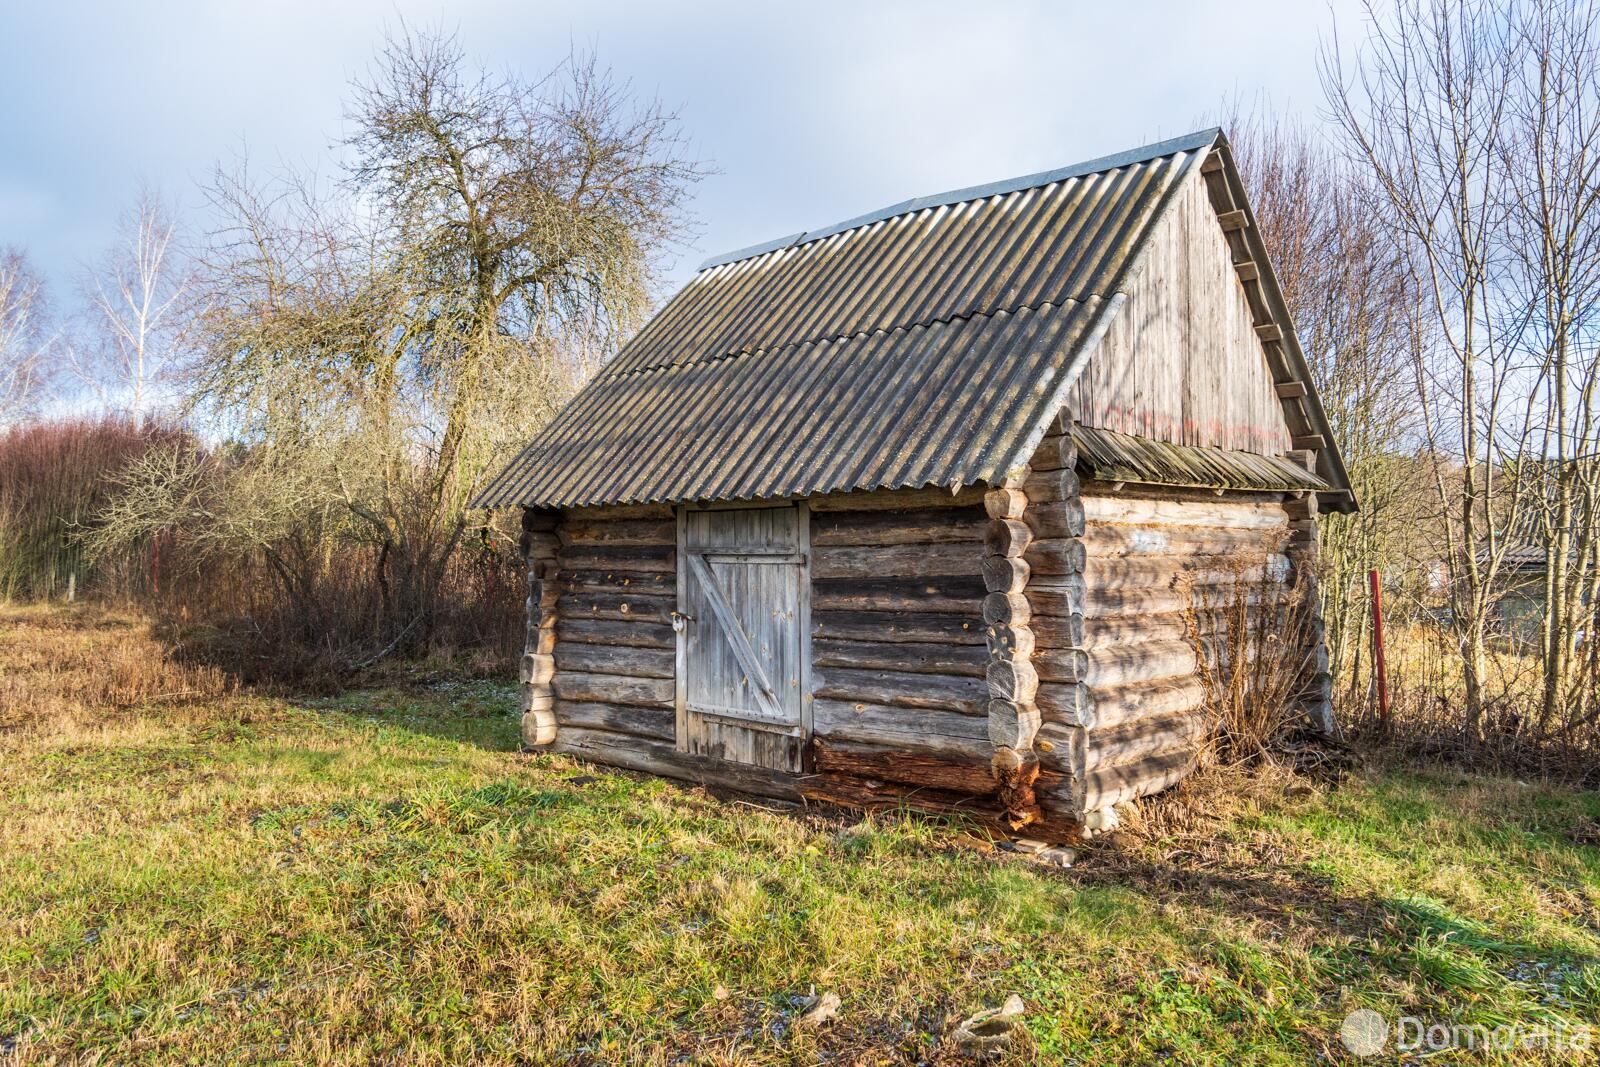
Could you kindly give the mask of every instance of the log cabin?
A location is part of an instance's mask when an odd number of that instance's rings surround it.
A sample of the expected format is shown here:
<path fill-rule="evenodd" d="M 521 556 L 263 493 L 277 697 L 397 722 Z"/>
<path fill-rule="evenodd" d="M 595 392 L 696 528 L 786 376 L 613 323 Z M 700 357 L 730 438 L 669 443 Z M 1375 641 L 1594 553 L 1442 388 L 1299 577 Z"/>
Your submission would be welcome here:
<path fill-rule="evenodd" d="M 1263 583 L 1307 581 L 1318 512 L 1354 510 L 1355 499 L 1222 131 L 1213 129 L 1070 167 L 908 202 L 710 260 L 479 496 L 480 507 L 522 507 L 530 614 L 521 678 L 524 747 L 781 798 L 957 810 L 1047 839 L 1069 839 L 1123 801 L 1165 788 L 1192 770 L 1207 728 L 1197 643 L 1186 633 L 1184 591 L 1248 552 L 1283 564 L 1261 569 Z M 1326 654 L 1312 647 L 1299 703 L 1314 722 L 1328 721 Z"/>

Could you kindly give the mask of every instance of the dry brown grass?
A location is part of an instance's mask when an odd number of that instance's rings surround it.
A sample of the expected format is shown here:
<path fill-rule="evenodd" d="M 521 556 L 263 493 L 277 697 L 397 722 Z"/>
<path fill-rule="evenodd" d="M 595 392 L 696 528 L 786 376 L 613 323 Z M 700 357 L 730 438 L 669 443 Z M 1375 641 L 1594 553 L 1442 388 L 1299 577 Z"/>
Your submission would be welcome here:
<path fill-rule="evenodd" d="M 231 694 L 237 687 L 218 667 L 181 663 L 157 637 L 149 620 L 135 613 L 85 606 L 74 609 L 46 605 L 0 607 L 0 730 L 9 733 L 58 733 L 88 729 L 148 711 L 153 706 L 180 707 Z"/>
<path fill-rule="evenodd" d="M 1537 656 L 1519 646 L 1499 644 L 1490 647 L 1481 737 L 1471 735 L 1466 726 L 1465 692 L 1459 652 L 1452 634 L 1440 625 L 1412 622 L 1391 626 L 1386 640 L 1387 676 L 1392 714 L 1385 723 L 1379 713 L 1375 686 L 1368 663 L 1356 678 L 1342 679 L 1335 691 L 1335 712 L 1342 732 L 1370 755 L 1396 765 L 1465 769 L 1595 788 L 1600 782 L 1600 724 L 1584 721 L 1581 707 L 1561 709 L 1556 727 L 1539 726 L 1540 664 Z"/>

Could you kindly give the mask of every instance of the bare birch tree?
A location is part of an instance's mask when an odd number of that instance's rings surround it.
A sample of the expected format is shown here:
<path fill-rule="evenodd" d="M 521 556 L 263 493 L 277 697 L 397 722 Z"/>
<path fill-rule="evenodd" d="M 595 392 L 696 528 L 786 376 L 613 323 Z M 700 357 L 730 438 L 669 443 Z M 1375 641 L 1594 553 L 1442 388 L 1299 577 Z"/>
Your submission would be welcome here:
<path fill-rule="evenodd" d="M 1559 4 L 1542 0 L 1402 0 L 1391 11 L 1369 6 L 1368 38 L 1351 54 L 1334 44 L 1323 56 L 1326 91 L 1350 154 L 1372 177 L 1370 207 L 1416 279 L 1427 321 L 1413 363 L 1421 435 L 1436 463 L 1433 483 L 1465 686 L 1464 726 L 1470 737 L 1482 734 L 1499 598 L 1505 587 L 1507 553 L 1532 541 L 1546 552 L 1547 607 L 1541 642 L 1544 672 L 1540 729 L 1591 717 L 1571 715 L 1573 654 L 1586 627 L 1577 617 L 1596 579 L 1592 503 L 1596 452 L 1594 323 L 1600 208 L 1600 104 L 1599 28 L 1594 3 Z"/>
<path fill-rule="evenodd" d="M 47 311 L 43 282 L 23 252 L 13 248 L 0 248 L 0 426 L 4 426 L 30 414 L 46 379 L 46 357 L 55 339 L 46 326 Z"/>
<path fill-rule="evenodd" d="M 185 303 L 192 290 L 192 278 L 177 246 L 176 211 L 155 189 L 146 186 L 120 220 L 115 241 L 100 260 L 85 269 L 82 285 L 89 336 L 72 346 L 69 365 L 80 382 L 107 410 L 124 412 L 140 429 L 154 406 L 162 402 L 181 365 Z"/>

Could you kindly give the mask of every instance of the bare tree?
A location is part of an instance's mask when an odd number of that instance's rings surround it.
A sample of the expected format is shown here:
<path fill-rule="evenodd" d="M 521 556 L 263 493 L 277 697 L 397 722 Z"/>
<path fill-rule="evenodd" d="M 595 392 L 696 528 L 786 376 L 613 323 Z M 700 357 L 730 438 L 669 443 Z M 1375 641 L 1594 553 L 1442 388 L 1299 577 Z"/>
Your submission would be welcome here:
<path fill-rule="evenodd" d="M 1600 100 L 1600 25 L 1594 3 L 1559 4 L 1541 0 L 1400 0 L 1390 12 L 1368 6 L 1370 30 L 1362 49 L 1345 54 L 1335 42 L 1324 55 L 1325 85 L 1348 152 L 1372 177 L 1369 206 L 1415 277 L 1426 319 L 1413 358 L 1415 394 L 1428 453 L 1438 458 L 1432 488 L 1450 577 L 1452 620 L 1460 642 L 1467 734 L 1481 735 L 1498 601 L 1504 590 L 1507 554 L 1532 542 L 1546 551 L 1547 609 L 1541 646 L 1545 669 L 1540 724 L 1548 730 L 1559 711 L 1568 727 L 1593 716 L 1568 714 L 1572 698 L 1593 703 L 1592 687 L 1573 686 L 1573 653 L 1586 626 L 1576 616 L 1595 589 L 1594 487 L 1600 450 L 1594 407 L 1597 375 L 1594 328 L 1600 255 Z"/>
<path fill-rule="evenodd" d="M 23 252 L 13 248 L 0 248 L 0 427 L 15 421 L 31 412 L 46 379 L 46 356 L 55 339 L 46 327 L 47 310 L 43 282 Z"/>
<path fill-rule="evenodd" d="M 534 83 L 468 71 L 456 39 L 441 35 L 408 35 L 389 41 L 374 72 L 355 87 L 352 185 L 376 198 L 395 239 L 411 251 L 406 265 L 421 305 L 415 345 L 424 367 L 438 372 L 448 392 L 436 445 L 442 508 L 458 509 L 477 481 L 487 457 L 481 447 L 485 393 L 497 350 L 515 338 L 520 356 L 547 363 L 561 353 L 608 345 L 637 327 L 648 309 L 653 255 L 681 233 L 683 198 L 699 171 L 687 161 L 675 118 L 654 103 L 638 106 L 629 89 L 587 57 L 573 56 L 562 68 Z"/>
<path fill-rule="evenodd" d="M 99 261 L 84 270 L 83 287 L 89 336 L 86 342 L 74 345 L 68 362 L 76 378 L 109 410 L 125 411 L 137 427 L 142 427 L 153 406 L 159 403 L 179 370 L 185 323 L 185 302 L 192 289 L 192 279 L 177 247 L 176 209 L 153 188 L 145 186 L 119 222 L 116 240 Z"/>
<path fill-rule="evenodd" d="M 647 313 L 663 250 L 683 234 L 685 197 L 701 169 L 687 157 L 676 119 L 581 57 L 535 82 L 475 73 L 452 37 L 409 33 L 387 44 L 369 77 L 354 88 L 353 167 L 331 191 L 293 173 L 262 183 L 243 166 L 219 172 L 210 195 L 225 224 L 203 254 L 199 287 L 208 305 L 198 321 L 194 411 L 249 446 L 237 456 L 233 482 L 275 494 L 288 485 L 297 511 L 314 516 L 323 551 L 279 554 L 285 586 L 310 587 L 287 564 L 325 567 L 338 547 L 370 550 L 383 608 L 369 636 L 425 641 L 444 573 L 474 523 L 465 506 L 483 483 Z M 159 527 L 163 502 L 182 495 L 129 487 L 128 499 L 151 507 L 119 513 L 116 526 L 135 536 Z M 166 508 L 170 521 L 182 522 L 182 509 Z"/>
<path fill-rule="evenodd" d="M 1418 422 L 1410 373 L 1418 296 L 1405 262 L 1367 208 L 1363 173 L 1338 156 L 1316 131 L 1261 109 L 1246 112 L 1235 104 L 1224 119 L 1257 219 L 1362 509 L 1353 515 L 1329 515 L 1319 526 L 1322 613 L 1335 675 L 1356 684 L 1366 630 L 1365 570 L 1379 566 L 1404 579 L 1416 575 L 1425 552 L 1418 542 L 1420 511 L 1416 504 L 1422 467 L 1414 454 Z"/>
<path fill-rule="evenodd" d="M 1600 571 L 1595 562 L 1600 546 L 1600 340 L 1595 333 L 1600 321 L 1600 50 L 1600 19 L 1592 2 L 1532 5 L 1514 25 L 1518 62 L 1501 138 L 1506 170 L 1517 179 L 1505 212 L 1509 317 L 1528 361 L 1529 394 L 1521 430 L 1528 445 L 1511 456 L 1510 470 L 1525 498 L 1527 539 L 1544 549 L 1544 611 L 1540 639 L 1544 681 L 1538 724 L 1547 731 L 1573 709 L 1582 713 L 1566 720 L 1592 722 L 1600 701 L 1577 675 L 1579 640 L 1590 627 L 1584 605 L 1594 603 Z"/>

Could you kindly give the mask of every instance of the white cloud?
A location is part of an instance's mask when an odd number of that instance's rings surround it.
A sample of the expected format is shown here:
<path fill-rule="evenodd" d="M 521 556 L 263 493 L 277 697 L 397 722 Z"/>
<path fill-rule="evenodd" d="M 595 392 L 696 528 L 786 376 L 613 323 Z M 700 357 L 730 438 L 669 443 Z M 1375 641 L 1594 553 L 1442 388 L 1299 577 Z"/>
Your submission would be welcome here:
<path fill-rule="evenodd" d="M 367 65 L 386 25 L 458 26 L 465 45 L 492 67 L 540 74 L 576 47 L 595 47 L 605 62 L 681 111 L 698 147 L 722 172 L 702 184 L 696 210 L 705 223 L 702 250 L 717 252 L 852 216 L 904 198 L 1057 166 L 1192 129 L 1228 95 L 1269 94 L 1275 103 L 1309 113 L 1316 107 L 1315 48 L 1331 17 L 1323 4 L 1287 0 L 1024 3 L 818 1 L 789 5 L 591 2 L 300 0 L 292 3 L 104 5 L 91 20 L 58 5 L 8 5 L 0 10 L 0 124 L 10 139 L 0 194 L 0 242 L 26 238 L 48 270 L 58 274 L 105 233 L 140 175 L 183 192 L 216 160 L 244 142 L 260 162 L 328 162 L 340 131 L 345 86 Z M 1355 29 L 1354 0 L 1338 0 L 1340 20 Z M 61 230 L 30 227 L 27 219 L 49 213 Z M 676 273 L 683 277 L 701 256 L 691 253 Z"/>

